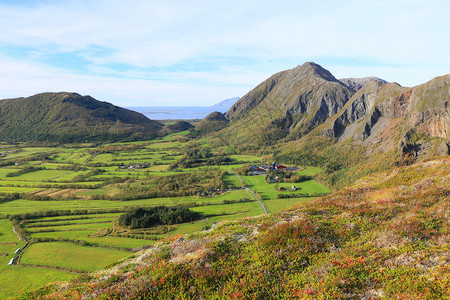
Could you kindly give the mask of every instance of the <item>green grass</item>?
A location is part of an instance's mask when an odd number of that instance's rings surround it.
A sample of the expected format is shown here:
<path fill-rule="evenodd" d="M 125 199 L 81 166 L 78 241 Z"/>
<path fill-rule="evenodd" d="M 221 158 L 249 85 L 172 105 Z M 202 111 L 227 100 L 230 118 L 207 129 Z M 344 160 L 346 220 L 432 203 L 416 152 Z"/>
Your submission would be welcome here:
<path fill-rule="evenodd" d="M 23 174 L 19 176 L 9 177 L 14 180 L 21 181 L 45 181 L 57 178 L 63 176 L 68 175 L 73 173 L 73 171 L 57 170 L 38 170 L 40 171 L 35 171 Z"/>
<path fill-rule="evenodd" d="M 3 300 L 13 296 L 17 296 L 22 291 L 29 291 L 42 286 L 50 282 L 59 281 L 65 281 L 79 276 L 79 274 L 70 273 L 54 269 L 41 268 L 35 267 L 11 266 L 7 266 L 7 268 L 0 267 L 0 294 Z M 6 263 L 0 257 L 0 264 L 6 266 Z"/>
<path fill-rule="evenodd" d="M 235 175 L 231 174 L 230 175 L 226 175 L 223 179 L 226 185 L 232 187 L 241 187 L 241 185 L 242 185 L 240 181 Z"/>
<path fill-rule="evenodd" d="M 230 155 L 230 156 L 234 161 L 241 162 L 248 162 L 261 163 L 261 158 L 257 156 L 249 155 Z"/>
<path fill-rule="evenodd" d="M 107 222 L 95 223 L 88 221 L 84 224 L 79 224 L 63 225 L 59 226 L 41 227 L 33 227 L 27 228 L 27 231 L 31 233 L 35 232 L 39 232 L 41 230 L 54 230 L 54 232 L 59 232 L 62 237 L 64 237 L 64 234 L 69 231 L 84 230 L 93 229 L 97 230 L 99 229 L 110 228 L 112 227 L 111 222 Z"/>
<path fill-rule="evenodd" d="M 32 228 L 46 227 L 53 226 L 68 226 L 65 224 L 69 223 L 72 225 L 81 224 L 81 225 L 89 223 L 111 222 L 117 219 L 117 216 L 104 217 L 100 215 L 95 217 L 91 217 L 88 215 L 84 215 L 79 217 L 88 217 L 85 219 L 71 220 L 70 218 L 78 217 L 79 216 L 67 216 L 67 218 L 63 219 L 54 220 L 50 219 L 51 220 L 45 220 L 45 222 L 40 222 L 26 223 L 26 227 L 31 229 Z"/>
<path fill-rule="evenodd" d="M 144 147 L 109 153 L 102 153 L 91 158 L 94 148 L 76 148 L 72 145 L 68 147 L 41 148 L 25 147 L 23 152 L 5 158 L 21 158 L 43 153 L 55 152 L 48 161 L 26 161 L 18 167 L 0 167 L 0 193 L 29 192 L 43 191 L 43 195 L 53 193 L 60 189 L 71 192 L 73 196 L 65 195 L 63 199 L 54 198 L 53 201 L 34 201 L 22 199 L 0 203 L 0 214 L 6 215 L 55 210 L 82 210 L 95 211 L 118 209 L 124 212 L 129 207 L 145 207 L 161 205 L 190 205 L 194 211 L 202 213 L 204 217 L 199 221 L 173 226 L 171 231 L 164 234 L 157 230 L 149 230 L 145 233 L 131 232 L 141 237 L 147 234 L 154 238 L 164 238 L 175 235 L 191 233 L 205 229 L 217 222 L 261 215 L 263 212 L 261 207 L 246 190 L 238 190 L 211 197 L 180 197 L 145 199 L 125 201 L 91 200 L 90 196 L 112 194 L 121 190 L 121 184 L 107 183 L 112 177 L 131 178 L 126 184 L 130 186 L 137 186 L 142 183 L 151 186 L 157 176 L 165 176 L 179 173 L 167 171 L 169 165 L 182 157 L 177 151 L 186 144 L 176 140 L 180 133 L 158 140 L 116 144 L 111 145 L 140 145 Z M 111 262 L 129 255 L 129 251 L 119 251 L 105 247 L 134 249 L 155 243 L 156 241 L 116 236 L 91 236 L 113 227 L 114 222 L 121 213 L 98 213 L 79 216 L 61 216 L 32 219 L 25 227 L 31 238 L 52 238 L 58 242 L 39 243 L 33 244 L 23 255 L 22 263 L 71 268 L 86 271 L 92 271 L 103 267 Z M 9 256 L 0 256 L 0 295 L 9 295 L 22 289 L 31 289 L 51 281 L 59 279 L 63 280 L 71 278 L 73 274 L 53 269 L 16 266 L 6 268 L 7 263 L 17 248 L 23 246 L 25 242 L 19 242 L 8 220 L 0 218 L 0 253 L 7 253 Z M 263 176 L 250 176 L 245 178 L 246 184 L 259 193 L 271 213 L 312 198 L 274 199 L 279 192 L 265 182 Z M 210 169 L 232 170 L 248 163 L 257 164 L 261 162 L 260 157 L 252 155 L 230 155 L 235 163 L 230 165 L 203 167 L 182 170 L 188 172 Z M 298 193 L 324 192 L 329 190 L 312 181 L 295 185 L 300 189 Z M 27 165 L 47 168 L 13 177 L 5 177 L 8 173 L 17 171 Z M 85 174 L 98 168 L 106 171 L 80 182 L 72 183 L 74 177 Z M 122 169 L 113 164 L 130 165 L 143 162 L 154 164 L 145 169 Z M 225 185 L 232 187 L 240 187 L 241 183 L 236 176 L 230 174 L 224 177 Z M 6 287 L 2 282 L 11 282 L 10 278 L 17 280 L 20 276 L 31 281 L 19 284 L 15 287 Z M 99 247 L 85 247 L 62 241 L 64 239 L 81 240 Z M 321 171 L 319 168 L 308 167 L 297 174 L 313 176 Z M 72 164 L 74 170 L 80 166 L 88 168 L 84 171 L 64 170 L 57 169 L 63 167 L 70 168 Z M 247 198 L 250 202 L 224 204 L 224 201 L 237 201 Z M 112 164 L 108 166 L 93 167 L 90 163 Z M 204 141 L 198 143 L 203 147 L 208 145 Z M 86 219 L 72 220 L 78 217 L 86 217 Z M 289 187 L 292 183 L 279 185 Z M 51 232 L 38 232 L 46 230 L 55 230 Z M 100 149 L 109 145 L 100 145 Z M 40 270 L 43 277 L 38 276 Z"/>
<path fill-rule="evenodd" d="M 43 190 L 42 188 L 21 187 L 0 187 L 0 193 L 19 193 L 26 192 L 24 193 L 31 192 L 35 192 Z"/>
<path fill-rule="evenodd" d="M 49 282 L 57 280 L 68 280 L 78 275 L 71 274 L 57 270 L 53 270 L 38 268 L 32 268 L 19 266 L 15 265 L 11 266 L 7 265 L 11 258 L 15 256 L 14 252 L 18 247 L 23 247 L 24 242 L 20 241 L 12 230 L 12 226 L 8 219 L 0 219 L 0 252 L 9 254 L 6 256 L 0 256 L 0 298 L 5 299 L 11 296 L 16 295 L 19 291 L 23 291 L 37 288 Z"/>
<path fill-rule="evenodd" d="M 149 199 L 129 201 L 119 201 L 97 200 L 76 200 L 54 201 L 40 201 L 20 200 L 16 200 L 0 204 L 0 213 L 5 213 L 16 214 L 30 212 L 56 210 L 72 210 L 81 209 L 96 210 L 116 208 L 123 208 L 129 206 L 146 206 L 159 205 L 165 203 L 175 203 L 169 198 L 158 198 L 156 199 Z"/>
<path fill-rule="evenodd" d="M 324 171 L 321 168 L 312 166 L 306 166 L 305 169 L 301 170 L 296 172 L 296 175 L 313 176 L 322 172 Z"/>
<path fill-rule="evenodd" d="M 66 221 L 71 218 L 77 218 L 86 217 L 90 219 L 97 219 L 95 220 L 102 219 L 112 219 L 116 218 L 121 215 L 119 214 L 121 213 L 108 213 L 104 214 L 93 214 L 85 215 L 65 216 L 45 217 L 33 219 L 33 221 L 37 221 L 37 223 L 42 222 L 51 222 Z M 74 222 L 77 221 L 83 222 L 83 219 L 80 220 L 73 220 Z"/>
<path fill-rule="evenodd" d="M 0 168 L 0 178 L 7 178 L 6 176 L 7 174 L 15 172 L 20 170 L 20 169 L 4 168 Z"/>
<path fill-rule="evenodd" d="M 276 185 L 274 184 L 268 184 L 265 180 L 265 176 L 261 175 L 255 176 L 241 176 L 241 177 L 249 188 L 257 192 L 262 198 L 263 202 L 266 206 L 269 213 L 272 213 L 289 207 L 297 203 L 307 201 L 307 199 L 303 198 L 301 194 L 325 193 L 329 193 L 330 190 L 318 182 L 311 180 L 298 183 L 278 183 L 278 189 L 275 189 Z M 277 195 L 281 193 L 299 194 L 298 198 L 282 199 L 277 199 Z M 297 189 L 296 191 L 292 191 L 291 189 L 294 184 Z M 279 191 L 280 187 L 284 187 L 287 191 Z"/>
<path fill-rule="evenodd" d="M 31 245 L 24 254 L 21 261 L 24 264 L 29 264 L 51 266 L 57 266 L 79 270 L 88 271 L 94 271 L 103 267 L 117 260 L 129 255 L 129 253 L 121 250 L 91 247 L 87 247 L 61 242 L 50 242 L 46 243 L 36 243 Z"/>

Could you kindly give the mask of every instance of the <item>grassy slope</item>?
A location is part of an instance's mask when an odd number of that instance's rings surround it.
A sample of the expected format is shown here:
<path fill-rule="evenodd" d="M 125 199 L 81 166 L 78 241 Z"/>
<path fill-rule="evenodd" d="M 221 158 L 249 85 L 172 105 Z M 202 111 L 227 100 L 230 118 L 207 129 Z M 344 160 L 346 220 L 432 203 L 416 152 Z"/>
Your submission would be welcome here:
<path fill-rule="evenodd" d="M 352 186 L 333 194 L 299 206 L 294 209 L 271 215 L 220 224 L 210 231 L 194 234 L 177 239 L 173 238 L 160 243 L 152 249 L 143 251 L 137 259 L 125 262 L 105 271 L 70 282 L 68 290 L 66 284 L 55 283 L 21 298 L 32 297 L 50 299 L 57 299 L 63 297 L 76 298 L 80 295 L 90 296 L 103 294 L 103 299 L 114 298 L 129 298 L 162 299 L 173 298 L 194 299 L 198 298 L 211 299 L 254 298 L 258 299 L 333 298 L 357 298 L 442 299 L 450 294 L 449 238 L 450 157 L 443 159 L 422 163 L 408 167 L 397 168 L 362 179 Z"/>
<path fill-rule="evenodd" d="M 121 108 L 105 102 L 98 101 L 88 96 L 83 96 L 73 93 L 44 93 L 25 98 L 0 100 L 0 123 L 0 135 L 3 140 L 22 141 L 75 141 L 112 140 L 116 138 L 132 136 L 137 133 L 142 137 L 154 135 L 162 126 L 159 122 L 150 120 L 141 114 L 136 112 Z"/>

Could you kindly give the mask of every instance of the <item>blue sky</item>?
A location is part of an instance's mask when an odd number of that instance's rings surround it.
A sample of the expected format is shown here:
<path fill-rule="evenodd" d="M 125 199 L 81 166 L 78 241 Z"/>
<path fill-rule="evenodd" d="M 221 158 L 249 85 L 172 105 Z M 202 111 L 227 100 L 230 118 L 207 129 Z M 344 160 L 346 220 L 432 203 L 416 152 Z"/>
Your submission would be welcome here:
<path fill-rule="evenodd" d="M 212 105 L 224 99 L 243 95 L 272 74 L 311 61 L 319 63 L 338 78 L 375 76 L 407 86 L 418 85 L 440 75 L 448 74 L 450 69 L 450 2 L 442 0 L 418 1 L 414 0 L 344 1 L 267 1 L 263 0 L 237 1 L 195 0 L 137 1 L 133 0 L 61 1 L 52 0 L 24 1 L 0 1 L 0 99 L 32 95 L 36 93 L 50 91 L 66 91 L 75 92 L 123 106 Z"/>

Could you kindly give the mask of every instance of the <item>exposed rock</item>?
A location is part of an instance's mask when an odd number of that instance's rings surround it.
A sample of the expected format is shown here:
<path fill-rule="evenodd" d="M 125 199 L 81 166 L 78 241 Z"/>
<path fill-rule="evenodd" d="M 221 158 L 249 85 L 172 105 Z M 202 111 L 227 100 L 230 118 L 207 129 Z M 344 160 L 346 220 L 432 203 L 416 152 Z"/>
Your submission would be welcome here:
<path fill-rule="evenodd" d="M 371 81 L 358 91 L 348 102 L 342 110 L 324 124 L 320 130 L 322 135 L 343 140 L 350 138 L 357 141 L 362 141 L 367 145 L 378 145 L 379 150 L 385 151 L 397 145 L 393 139 L 403 137 L 401 146 L 403 153 L 410 153 L 414 156 L 419 156 L 423 153 L 429 153 L 434 148 L 432 143 L 428 141 L 417 143 L 409 141 L 418 139 L 422 136 L 441 138 L 445 141 L 449 140 L 450 124 L 450 110 L 449 106 L 450 84 L 450 75 L 445 75 L 434 79 L 422 85 L 411 88 L 404 88 L 394 83 L 386 84 L 380 81 Z M 445 147 L 437 147 L 441 154 L 448 153 Z"/>
<path fill-rule="evenodd" d="M 373 81 L 383 83 L 381 84 L 388 83 L 388 82 L 384 80 L 377 77 L 366 77 L 362 78 L 345 78 L 339 79 L 339 80 L 351 89 L 355 91 L 359 90 L 368 84 L 368 83 Z"/>

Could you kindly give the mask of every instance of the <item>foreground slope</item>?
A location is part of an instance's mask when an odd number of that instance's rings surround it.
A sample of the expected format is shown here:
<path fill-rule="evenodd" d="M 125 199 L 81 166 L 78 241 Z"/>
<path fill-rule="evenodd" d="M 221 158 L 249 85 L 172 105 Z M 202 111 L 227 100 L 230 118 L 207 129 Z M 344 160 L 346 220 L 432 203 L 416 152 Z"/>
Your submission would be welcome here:
<path fill-rule="evenodd" d="M 350 298 L 377 299 L 381 298 L 414 299 L 442 299 L 450 294 L 449 210 L 450 206 L 450 156 L 396 169 L 370 176 L 339 192 L 281 213 L 219 224 L 210 230 L 186 236 L 175 237 L 141 252 L 134 258 L 117 264 L 108 269 L 65 283 L 55 283 L 19 298 L 56 299 L 66 297 L 70 299 L 104 297 L 101 299 L 245 299 Z"/>
<path fill-rule="evenodd" d="M 77 93 L 44 93 L 25 98 L 8 99 L 0 101 L 0 135 L 2 140 L 11 141 L 74 142 L 89 142 L 101 140 L 111 140 L 134 137 L 150 137 L 155 136 L 157 131 L 162 128 L 162 124 L 151 120 L 139 113 L 115 106 L 109 103 L 96 100 L 89 96 L 82 96 Z"/>

